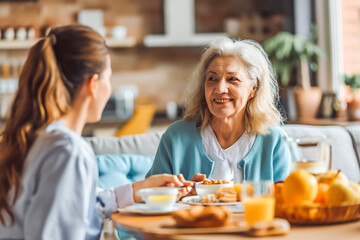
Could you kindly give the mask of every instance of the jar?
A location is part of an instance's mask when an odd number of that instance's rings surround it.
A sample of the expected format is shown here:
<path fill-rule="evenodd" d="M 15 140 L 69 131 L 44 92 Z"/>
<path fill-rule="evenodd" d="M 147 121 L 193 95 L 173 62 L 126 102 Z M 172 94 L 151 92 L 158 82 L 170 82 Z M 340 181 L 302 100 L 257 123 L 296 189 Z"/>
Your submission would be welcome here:
<path fill-rule="evenodd" d="M 4 31 L 4 40 L 10 41 L 14 40 L 15 36 L 15 32 L 13 27 L 7 27 Z"/>
<path fill-rule="evenodd" d="M 37 36 L 38 35 L 37 32 L 36 28 L 33 26 L 29 26 L 27 30 L 27 38 L 30 39 L 35 39 Z"/>
<path fill-rule="evenodd" d="M 25 28 L 26 27 L 20 27 L 16 29 L 16 33 L 15 33 L 17 41 L 18 40 L 25 40 L 27 36 L 27 32 Z"/>

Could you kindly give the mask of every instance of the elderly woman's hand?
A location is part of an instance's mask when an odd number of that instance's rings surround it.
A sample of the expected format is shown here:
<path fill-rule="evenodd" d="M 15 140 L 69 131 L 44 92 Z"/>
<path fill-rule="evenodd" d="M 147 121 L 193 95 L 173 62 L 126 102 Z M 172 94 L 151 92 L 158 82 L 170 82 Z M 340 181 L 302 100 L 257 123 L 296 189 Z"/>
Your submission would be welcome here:
<path fill-rule="evenodd" d="M 182 196 L 186 195 L 189 191 L 190 193 L 191 188 L 194 184 L 193 182 L 185 180 L 182 174 L 179 174 L 178 176 L 167 174 L 161 174 L 157 175 L 154 175 L 147 178 L 141 181 L 135 182 L 132 184 L 133 190 L 133 197 L 135 202 L 139 202 L 141 201 L 141 197 L 137 196 L 136 192 L 143 188 L 160 187 L 164 186 L 173 187 L 182 187 L 181 192 Z"/>
<path fill-rule="evenodd" d="M 181 174 L 178 175 L 179 179 L 181 179 L 181 181 L 190 182 L 192 183 L 192 188 L 189 189 L 189 187 L 186 188 L 186 191 L 183 191 L 182 194 L 183 198 L 185 196 L 190 196 L 197 195 L 196 191 L 194 187 L 196 182 L 201 182 L 205 180 L 207 175 L 198 173 L 191 178 L 191 181 L 185 181 L 185 180 Z"/>
<path fill-rule="evenodd" d="M 207 175 L 198 173 L 196 174 L 192 177 L 191 181 L 197 182 L 201 182 L 205 180 L 206 178 L 206 176 Z"/>

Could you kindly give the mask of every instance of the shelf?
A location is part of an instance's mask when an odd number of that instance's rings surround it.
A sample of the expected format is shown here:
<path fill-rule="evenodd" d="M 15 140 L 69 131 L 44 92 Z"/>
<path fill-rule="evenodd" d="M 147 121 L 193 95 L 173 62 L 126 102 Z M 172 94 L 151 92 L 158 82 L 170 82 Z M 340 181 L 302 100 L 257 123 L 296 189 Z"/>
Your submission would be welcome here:
<path fill-rule="evenodd" d="M 109 47 L 113 48 L 130 47 L 134 47 L 136 44 L 136 39 L 133 37 L 127 37 L 126 39 L 120 40 L 110 38 L 106 38 L 106 42 Z"/>
<path fill-rule="evenodd" d="M 2 40 L 0 42 L 0 49 L 3 50 L 14 50 L 18 49 L 19 50 L 24 49 L 28 49 L 32 47 L 39 39 L 35 39 L 31 40 L 16 40 L 12 41 Z"/>
<path fill-rule="evenodd" d="M 144 42 L 145 46 L 150 47 L 189 47 L 202 46 L 208 43 L 212 40 L 217 37 L 222 37 L 227 36 L 226 33 L 197 33 L 199 34 L 194 34 L 190 37 L 181 39 L 168 36 L 169 35 L 149 35 L 145 37 Z"/>
<path fill-rule="evenodd" d="M 34 39 L 32 40 L 17 40 L 11 41 L 1 40 L 0 43 L 0 50 L 25 50 L 30 48 L 40 39 Z M 121 40 L 106 38 L 106 42 L 109 47 L 111 48 L 132 47 L 136 45 L 136 39 L 133 37 L 128 37 L 128 38 Z"/>

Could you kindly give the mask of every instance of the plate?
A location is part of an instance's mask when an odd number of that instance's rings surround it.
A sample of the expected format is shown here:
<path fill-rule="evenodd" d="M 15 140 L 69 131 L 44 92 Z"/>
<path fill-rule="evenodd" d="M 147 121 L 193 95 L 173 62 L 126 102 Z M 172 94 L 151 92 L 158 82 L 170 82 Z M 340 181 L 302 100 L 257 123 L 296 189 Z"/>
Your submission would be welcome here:
<path fill-rule="evenodd" d="M 227 202 L 209 203 L 202 203 L 199 196 L 187 196 L 189 197 L 184 197 L 181 201 L 184 203 L 192 205 L 202 205 L 207 206 L 211 205 L 216 206 L 228 206 L 231 211 L 234 212 L 244 212 L 244 210 L 242 202 Z"/>
<path fill-rule="evenodd" d="M 174 211 L 179 210 L 187 209 L 191 207 L 187 204 L 177 203 L 176 202 L 172 210 L 155 210 L 149 207 L 149 205 L 139 203 L 141 204 L 137 204 L 131 205 L 125 208 L 119 209 L 118 210 L 119 212 L 123 212 L 135 214 L 148 215 L 165 215 L 169 214 Z"/>

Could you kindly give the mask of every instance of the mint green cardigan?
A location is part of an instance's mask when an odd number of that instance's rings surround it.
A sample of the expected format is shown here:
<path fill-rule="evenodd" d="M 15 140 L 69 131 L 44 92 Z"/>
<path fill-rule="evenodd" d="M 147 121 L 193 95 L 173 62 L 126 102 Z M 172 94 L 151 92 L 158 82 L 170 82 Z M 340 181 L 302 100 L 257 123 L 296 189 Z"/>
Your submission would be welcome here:
<path fill-rule="evenodd" d="M 179 120 L 171 125 L 162 136 L 153 164 L 146 177 L 153 175 L 162 173 L 177 174 L 182 173 L 186 179 L 190 180 L 195 173 L 200 173 L 204 174 L 208 177 L 213 172 L 214 163 L 207 155 L 203 146 L 200 131 L 196 127 L 195 121 L 191 121 Z M 250 151 L 244 158 L 240 160 L 237 166 L 239 171 L 243 171 L 244 181 L 271 180 L 275 182 L 284 180 L 289 174 L 291 165 L 290 154 L 286 144 L 282 139 L 287 135 L 279 126 L 271 130 L 269 134 L 265 135 L 258 134 Z"/>

